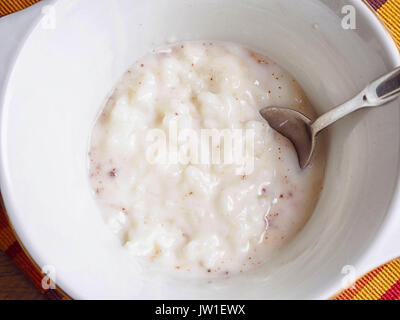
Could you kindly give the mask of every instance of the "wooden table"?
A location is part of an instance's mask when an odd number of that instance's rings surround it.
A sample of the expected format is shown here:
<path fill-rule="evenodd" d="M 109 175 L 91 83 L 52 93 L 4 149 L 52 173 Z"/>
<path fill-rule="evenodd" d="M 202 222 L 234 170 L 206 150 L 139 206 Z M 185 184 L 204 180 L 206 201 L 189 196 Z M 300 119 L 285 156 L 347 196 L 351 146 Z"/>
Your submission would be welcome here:
<path fill-rule="evenodd" d="M 0 249 L 0 300 L 45 300 L 45 298 L 33 284 L 30 280 L 14 263 L 11 259 L 9 259 Z"/>

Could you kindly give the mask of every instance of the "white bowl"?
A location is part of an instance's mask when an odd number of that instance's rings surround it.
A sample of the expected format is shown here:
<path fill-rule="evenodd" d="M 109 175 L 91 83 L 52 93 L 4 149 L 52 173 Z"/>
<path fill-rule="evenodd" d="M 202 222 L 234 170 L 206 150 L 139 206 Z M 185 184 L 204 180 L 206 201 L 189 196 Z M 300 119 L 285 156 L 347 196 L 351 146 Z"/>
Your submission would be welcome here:
<path fill-rule="evenodd" d="M 398 231 L 400 227 L 400 198 L 398 189 L 400 132 L 399 101 L 384 107 L 361 111 L 337 123 L 329 129 L 329 157 L 325 187 L 319 203 L 311 219 L 291 244 L 266 268 L 226 280 L 212 282 L 174 279 L 138 268 L 106 226 L 92 197 L 87 178 L 87 159 L 88 141 L 92 125 L 108 94 L 124 71 L 139 57 L 170 40 L 217 40 L 237 42 L 261 51 L 291 72 L 303 86 L 318 111 L 323 112 L 353 96 L 371 80 L 400 64 L 399 54 L 394 43 L 369 8 L 358 0 L 297 0 L 295 6 L 292 0 L 247 1 L 215 0 L 192 1 L 182 0 L 157 1 L 105 0 L 60 0 L 43 2 L 27 10 L 0 20 L 0 37 L 9 43 L 0 51 L 1 155 L 1 190 L 10 219 L 22 243 L 39 266 L 53 266 L 55 271 L 52 275 L 59 286 L 74 298 L 140 298 L 203 299 L 328 298 L 343 286 L 344 280 L 361 275 L 370 269 L 400 254 Z M 346 30 L 341 27 L 342 7 L 346 4 L 354 5 L 357 13 L 357 30 Z"/>

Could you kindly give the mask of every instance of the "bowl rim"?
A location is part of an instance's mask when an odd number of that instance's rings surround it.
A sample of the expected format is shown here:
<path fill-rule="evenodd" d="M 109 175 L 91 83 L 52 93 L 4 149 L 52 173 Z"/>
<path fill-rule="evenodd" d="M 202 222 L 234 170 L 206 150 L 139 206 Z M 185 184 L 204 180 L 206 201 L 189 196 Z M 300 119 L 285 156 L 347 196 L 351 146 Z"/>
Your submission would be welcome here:
<path fill-rule="evenodd" d="M 366 0 L 359 1 L 355 0 L 348 0 L 358 9 L 362 10 L 365 14 L 366 19 L 376 32 L 375 36 L 382 41 L 385 45 L 384 51 L 388 58 L 398 65 L 400 65 L 400 49 L 397 45 L 394 38 L 386 25 L 378 14 L 370 5 Z M 16 209 L 12 200 L 8 192 L 9 186 L 9 181 L 7 181 L 3 157 L 2 138 L 2 133 L 0 133 L 0 201 L 11 230 L 16 240 L 21 247 L 24 253 L 37 271 L 44 276 L 39 266 L 36 261 L 41 259 L 35 259 L 34 254 L 29 253 L 19 235 L 18 231 L 19 227 L 13 223 L 13 217 Z M 19 40 L 16 48 L 9 59 L 8 68 L 6 69 L 3 83 L 0 83 L 0 123 L 2 122 L 6 95 L 11 77 L 14 72 L 16 64 L 20 55 L 24 48 L 27 41 L 36 29 L 42 18 L 40 14 L 36 16 L 32 15 L 30 26 Z M 377 238 L 381 237 L 387 227 L 391 222 L 395 213 L 395 209 L 400 207 L 400 184 L 398 181 L 395 187 L 384 219 L 379 227 L 378 232 L 371 238 L 371 244 L 375 243 Z M 13 16 L 16 14 L 27 15 L 36 8 L 38 10 L 43 7 L 49 5 L 56 5 L 61 0 L 44 0 L 22 11 L 9 15 Z M 79 299 L 79 295 L 74 292 L 69 294 L 60 287 L 58 283 L 63 281 L 57 280 L 57 290 L 68 299 Z M 364 250 L 357 258 L 356 264 L 360 264 L 370 250 L 372 246 Z M 333 298 L 332 289 L 325 296 L 327 300 Z M 397 168 L 398 177 L 400 174 L 400 162 Z M 335 296 L 341 291 L 335 290 Z M 326 291 L 321 288 L 321 292 Z"/>
<path fill-rule="evenodd" d="M 2 208 L 10 229 L 17 242 L 28 259 L 36 271 L 44 277 L 45 276 L 42 272 L 38 264 L 26 248 L 17 231 L 14 224 L 12 222 L 12 214 L 15 210 L 12 205 L 8 195 L 8 188 L 5 177 L 5 172 L 2 148 L 1 130 L 0 132 L 0 204 Z M 42 18 L 41 14 L 31 17 L 31 24 L 22 37 L 18 42 L 19 42 L 15 50 L 12 54 L 10 58 L 8 70 L 5 73 L 4 82 L 0 84 L 0 123 L 2 122 L 3 116 L 6 93 L 8 89 L 9 83 L 19 57 L 27 41 L 35 30 Z M 25 9 L 11 14 L 5 17 L 6 19 L 15 15 L 26 15 L 36 9 L 42 8 L 47 5 L 54 5 L 60 0 L 44 0 L 44 1 L 36 3 Z M 67 298 L 72 300 L 71 296 L 69 295 L 57 284 L 57 290 Z"/>

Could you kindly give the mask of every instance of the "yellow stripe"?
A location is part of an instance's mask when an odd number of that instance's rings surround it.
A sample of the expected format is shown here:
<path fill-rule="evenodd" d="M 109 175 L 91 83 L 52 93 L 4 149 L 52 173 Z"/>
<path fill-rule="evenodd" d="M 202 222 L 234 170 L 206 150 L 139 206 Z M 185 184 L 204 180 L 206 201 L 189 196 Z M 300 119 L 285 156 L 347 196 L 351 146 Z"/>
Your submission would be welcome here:
<path fill-rule="evenodd" d="M 375 277 L 379 276 L 379 275 L 383 269 L 384 265 L 379 267 L 371 271 L 367 274 L 360 278 L 356 281 L 353 288 L 345 289 L 340 292 L 334 296 L 329 299 L 348 300 L 352 300 L 369 282 Z"/>
<path fill-rule="evenodd" d="M 353 300 L 376 300 L 378 299 L 397 282 L 400 277 L 400 260 L 395 260 L 385 266 L 378 276 L 374 277 L 362 290 L 353 297 Z"/>
<path fill-rule="evenodd" d="M 398 45 L 400 46 L 400 1 L 398 0 L 388 0 L 382 7 L 377 10 L 377 12 L 392 34 Z"/>

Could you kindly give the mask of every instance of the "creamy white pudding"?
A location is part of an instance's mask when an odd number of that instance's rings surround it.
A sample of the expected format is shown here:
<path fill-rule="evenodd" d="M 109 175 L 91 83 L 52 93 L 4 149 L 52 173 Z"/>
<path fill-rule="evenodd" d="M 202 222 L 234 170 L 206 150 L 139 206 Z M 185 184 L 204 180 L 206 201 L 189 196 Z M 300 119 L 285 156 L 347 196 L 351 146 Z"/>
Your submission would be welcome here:
<path fill-rule="evenodd" d="M 91 184 L 96 198 L 112 230 L 120 236 L 122 245 L 141 261 L 159 264 L 166 268 L 206 275 L 211 274 L 225 275 L 242 272 L 266 263 L 299 232 L 312 213 L 322 188 L 325 163 L 324 153 L 317 149 L 311 166 L 302 171 L 299 167 L 296 154 L 290 142 L 272 130 L 259 114 L 259 109 L 266 106 L 289 106 L 314 119 L 315 113 L 302 89 L 292 76 L 271 60 L 239 45 L 213 42 L 186 42 L 155 51 L 142 58 L 130 68 L 116 88 L 98 119 L 93 130 L 89 155 Z M 243 166 L 226 161 L 225 155 L 220 162 L 205 162 L 193 157 L 186 161 L 171 161 L 171 155 L 187 145 L 188 139 L 181 136 L 172 139 L 172 127 L 178 131 L 186 129 L 200 137 L 203 129 L 234 130 L 254 133 L 254 138 L 249 149 L 243 148 L 251 153 L 251 165 Z M 165 137 L 164 161 L 154 162 L 148 155 L 155 142 L 149 135 L 155 129 Z M 210 158 L 215 152 L 223 154 L 229 145 L 222 139 L 210 144 Z"/>

